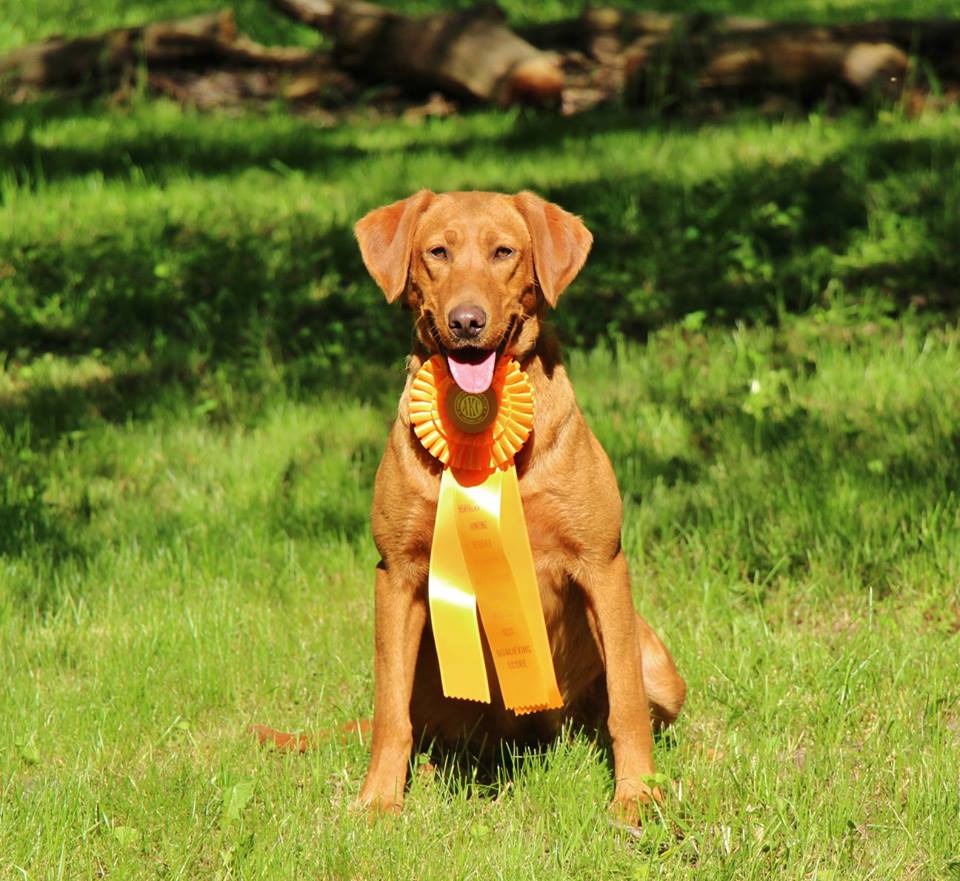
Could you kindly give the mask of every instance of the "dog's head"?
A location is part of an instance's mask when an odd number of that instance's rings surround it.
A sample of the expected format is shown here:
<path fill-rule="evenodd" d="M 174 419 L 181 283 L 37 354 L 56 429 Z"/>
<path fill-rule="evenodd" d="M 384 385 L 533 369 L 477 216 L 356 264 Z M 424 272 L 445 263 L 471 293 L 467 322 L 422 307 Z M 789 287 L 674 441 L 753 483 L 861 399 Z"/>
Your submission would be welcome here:
<path fill-rule="evenodd" d="M 416 334 L 428 351 L 444 355 L 455 381 L 466 391 L 483 392 L 490 385 L 498 356 L 506 354 L 522 358 L 535 347 L 545 306 L 553 306 L 585 262 L 593 238 L 579 218 L 527 191 L 513 196 L 481 192 L 433 193 L 424 189 L 406 199 L 372 211 L 357 223 L 355 229 L 365 266 L 391 303 L 403 296 L 405 304 L 416 313 Z"/>

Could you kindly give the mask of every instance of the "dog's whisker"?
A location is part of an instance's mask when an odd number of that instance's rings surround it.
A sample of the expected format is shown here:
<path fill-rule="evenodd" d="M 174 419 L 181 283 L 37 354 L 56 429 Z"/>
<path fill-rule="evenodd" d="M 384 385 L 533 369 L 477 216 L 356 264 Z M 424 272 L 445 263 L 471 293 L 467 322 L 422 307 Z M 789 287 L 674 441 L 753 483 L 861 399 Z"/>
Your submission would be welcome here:
<path fill-rule="evenodd" d="M 440 334 L 432 315 L 428 313 L 419 317 L 417 321 L 421 336 L 426 336 L 432 341 L 438 350 L 442 352 L 444 348 Z M 422 329 L 426 328 L 425 335 Z"/>
<path fill-rule="evenodd" d="M 515 343 L 522 330 L 523 322 L 524 321 L 518 320 L 515 315 L 512 321 L 511 339 L 509 340 L 509 344 Z"/>
<path fill-rule="evenodd" d="M 519 331 L 522 327 L 522 322 L 518 320 L 518 316 L 514 315 L 511 318 L 503 337 L 498 347 L 499 351 L 504 352 L 511 345 L 515 342 L 519 334 Z"/>

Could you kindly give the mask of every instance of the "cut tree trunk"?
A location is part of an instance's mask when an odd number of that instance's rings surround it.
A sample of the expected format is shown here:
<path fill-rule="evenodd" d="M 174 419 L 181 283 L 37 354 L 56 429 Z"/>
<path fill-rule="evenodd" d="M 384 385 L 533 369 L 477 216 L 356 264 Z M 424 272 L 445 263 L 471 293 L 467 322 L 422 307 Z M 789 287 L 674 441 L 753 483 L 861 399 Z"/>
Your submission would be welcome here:
<path fill-rule="evenodd" d="M 238 36 L 232 11 L 225 10 L 217 13 L 149 24 L 139 27 L 121 28 L 86 37 L 74 38 L 55 37 L 14 51 L 0 58 L 0 83 L 34 89 L 59 88 L 77 88 L 95 90 L 112 87 L 124 74 L 143 64 L 152 69 L 190 68 L 205 64 L 228 64 L 244 66 L 295 67 L 311 63 L 314 54 L 298 48 L 268 48 Z"/>
<path fill-rule="evenodd" d="M 539 50 L 508 28 L 503 13 L 494 5 L 410 18 L 371 3 L 350 1 L 328 2 L 321 0 L 271 0 L 278 9 L 329 34 L 334 40 L 333 56 L 338 65 L 361 77 L 401 84 L 421 90 L 439 89 L 449 94 L 502 105 L 524 100 L 547 104 L 558 99 L 565 83 L 557 55 Z"/>

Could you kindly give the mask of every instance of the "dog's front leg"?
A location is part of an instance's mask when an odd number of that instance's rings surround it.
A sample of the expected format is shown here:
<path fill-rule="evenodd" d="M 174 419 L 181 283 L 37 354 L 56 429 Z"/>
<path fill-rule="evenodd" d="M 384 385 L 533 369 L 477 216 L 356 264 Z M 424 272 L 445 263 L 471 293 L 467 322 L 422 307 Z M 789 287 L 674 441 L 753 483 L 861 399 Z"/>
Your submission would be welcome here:
<path fill-rule="evenodd" d="M 382 561 L 377 567 L 375 597 L 375 652 L 374 681 L 375 693 L 371 759 L 366 778 L 358 798 L 358 805 L 384 811 L 398 811 L 402 806 L 407 770 L 413 743 L 410 706 L 416 662 L 426 617 L 425 586 L 389 568 Z"/>
<path fill-rule="evenodd" d="M 608 728 L 612 743 L 615 771 L 615 790 L 612 808 L 626 822 L 635 822 L 639 814 L 639 804 L 662 798 L 659 791 L 644 780 L 654 773 L 653 746 L 650 711 L 642 677 L 641 651 L 637 635 L 636 614 L 632 604 L 626 560 L 621 550 L 607 565 L 594 567 L 581 576 L 604 665 L 609 705 Z"/>

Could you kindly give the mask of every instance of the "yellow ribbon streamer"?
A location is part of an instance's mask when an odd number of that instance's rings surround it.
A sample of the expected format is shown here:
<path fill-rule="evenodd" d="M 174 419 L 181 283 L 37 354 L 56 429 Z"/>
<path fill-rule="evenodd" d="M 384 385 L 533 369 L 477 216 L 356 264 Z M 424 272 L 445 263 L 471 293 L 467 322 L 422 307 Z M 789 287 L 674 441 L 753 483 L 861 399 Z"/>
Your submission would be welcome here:
<path fill-rule="evenodd" d="M 453 474 L 446 467 L 442 474 L 428 576 L 428 595 L 434 640 L 440 665 L 443 690 L 446 696 L 489 703 L 490 696 L 477 618 L 476 593 L 462 549 L 456 524 L 456 497 L 449 484 Z"/>
<path fill-rule="evenodd" d="M 442 358 L 434 357 L 415 376 L 410 410 L 418 437 L 446 466 L 442 474 L 429 569 L 429 605 L 444 692 L 448 697 L 491 702 L 477 614 L 478 610 L 506 707 L 519 714 L 563 706 L 556 681 L 513 458 L 527 438 L 532 426 L 532 394 L 525 376 L 511 359 L 498 366 L 493 387 L 504 415 L 482 436 L 464 436 L 445 412 L 443 404 L 451 381 Z M 469 454 L 469 462 L 483 462 L 479 469 L 466 470 L 448 465 Z"/>

